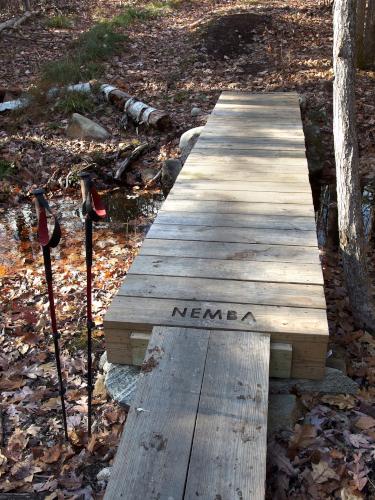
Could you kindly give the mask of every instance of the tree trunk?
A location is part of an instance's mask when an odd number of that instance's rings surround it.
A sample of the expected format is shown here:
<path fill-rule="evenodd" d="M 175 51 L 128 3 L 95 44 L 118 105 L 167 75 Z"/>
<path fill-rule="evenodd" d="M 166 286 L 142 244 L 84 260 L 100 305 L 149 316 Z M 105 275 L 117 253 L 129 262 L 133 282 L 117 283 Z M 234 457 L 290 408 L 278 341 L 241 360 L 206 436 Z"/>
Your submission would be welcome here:
<path fill-rule="evenodd" d="M 375 332 L 375 311 L 371 296 L 370 285 L 367 267 L 367 259 L 363 220 L 361 210 L 361 194 L 358 164 L 358 147 L 355 117 L 355 69 L 354 65 L 355 55 L 355 0 L 336 0 L 334 7 L 334 30 L 333 63 L 335 77 L 333 98 L 334 120 L 333 124 L 336 166 L 337 186 L 338 219 L 340 238 L 340 246 L 347 289 L 355 323 L 358 328 L 365 328 L 373 333 Z"/>
<path fill-rule="evenodd" d="M 367 0 L 357 0 L 356 17 L 356 63 L 358 68 L 363 68 L 364 64 L 364 40 L 365 24 L 365 20 L 366 6 Z"/>
<path fill-rule="evenodd" d="M 31 11 L 31 7 L 30 0 L 23 0 L 23 3 L 25 11 Z"/>
<path fill-rule="evenodd" d="M 375 0 L 368 0 L 368 4 L 367 8 L 365 25 L 364 44 L 364 61 L 365 67 L 370 67 L 374 66 L 375 62 Z"/>

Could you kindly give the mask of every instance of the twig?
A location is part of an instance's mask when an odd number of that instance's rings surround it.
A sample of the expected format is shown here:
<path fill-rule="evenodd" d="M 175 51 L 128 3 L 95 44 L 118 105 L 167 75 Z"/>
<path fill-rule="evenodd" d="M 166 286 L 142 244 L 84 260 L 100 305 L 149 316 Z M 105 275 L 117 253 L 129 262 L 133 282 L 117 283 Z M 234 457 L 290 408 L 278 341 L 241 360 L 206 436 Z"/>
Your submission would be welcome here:
<path fill-rule="evenodd" d="M 147 188 L 149 187 L 157 181 L 161 176 L 162 172 L 162 168 L 161 168 L 154 177 L 145 184 L 146 189 Z"/>
<path fill-rule="evenodd" d="M 132 162 L 139 158 L 140 155 L 149 148 L 149 144 L 147 143 L 143 143 L 134 149 L 130 156 L 125 159 L 120 165 L 116 172 L 115 177 L 116 180 L 120 180 L 126 170 Z"/>

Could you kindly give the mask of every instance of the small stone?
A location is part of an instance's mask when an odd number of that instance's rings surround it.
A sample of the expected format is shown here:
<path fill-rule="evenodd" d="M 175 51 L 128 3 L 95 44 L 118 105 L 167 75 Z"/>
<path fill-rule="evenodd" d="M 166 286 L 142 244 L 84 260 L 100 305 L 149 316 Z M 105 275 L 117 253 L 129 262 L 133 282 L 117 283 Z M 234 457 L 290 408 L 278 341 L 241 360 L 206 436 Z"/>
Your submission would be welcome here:
<path fill-rule="evenodd" d="M 110 478 L 112 468 L 110 467 L 106 467 L 99 471 L 99 472 L 96 477 L 98 481 L 101 481 L 108 482 Z"/>
<path fill-rule="evenodd" d="M 103 140 L 107 139 L 110 135 L 102 126 L 87 118 L 83 116 L 78 113 L 73 113 L 71 121 L 66 130 L 68 137 L 79 139 L 89 138 L 99 140 Z"/>
<path fill-rule="evenodd" d="M 167 159 L 163 164 L 162 169 L 161 182 L 164 193 L 168 192 L 172 187 L 176 179 L 182 168 L 182 162 L 178 159 Z"/>
<path fill-rule="evenodd" d="M 317 392 L 331 394 L 351 394 L 355 395 L 358 392 L 359 388 L 358 384 L 339 370 L 331 367 L 326 367 L 326 376 L 321 380 L 297 379 L 270 379 L 270 394 L 287 394 L 293 391 L 297 390 L 301 393 L 308 392 Z"/>
<path fill-rule="evenodd" d="M 269 436 L 273 433 L 278 431 L 281 429 L 292 428 L 298 419 L 302 414 L 300 407 L 299 409 L 298 401 L 295 395 L 289 394 L 270 394 L 268 402 L 268 417 L 267 432 Z"/>
<path fill-rule="evenodd" d="M 136 384 L 140 370 L 138 366 L 111 364 L 111 366 L 105 377 L 105 385 L 109 396 L 115 401 L 124 407 L 129 408 L 135 394 Z"/>
<path fill-rule="evenodd" d="M 192 117 L 196 117 L 200 115 L 201 115 L 202 111 L 201 108 L 197 107 L 193 107 L 191 111 L 191 115 Z"/>

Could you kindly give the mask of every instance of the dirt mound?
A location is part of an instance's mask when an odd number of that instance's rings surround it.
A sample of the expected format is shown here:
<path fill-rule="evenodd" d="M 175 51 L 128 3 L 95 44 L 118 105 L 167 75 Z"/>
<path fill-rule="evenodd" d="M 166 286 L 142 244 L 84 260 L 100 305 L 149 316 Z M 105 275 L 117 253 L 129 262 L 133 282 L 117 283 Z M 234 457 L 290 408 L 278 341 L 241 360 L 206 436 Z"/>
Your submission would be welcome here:
<path fill-rule="evenodd" d="M 243 12 L 245 13 L 240 13 L 223 16 L 210 21 L 202 30 L 202 40 L 208 54 L 217 58 L 222 59 L 226 56 L 234 56 L 246 52 L 246 46 L 254 41 L 254 35 L 262 33 L 265 27 L 271 25 L 271 20 L 269 16 Z"/>

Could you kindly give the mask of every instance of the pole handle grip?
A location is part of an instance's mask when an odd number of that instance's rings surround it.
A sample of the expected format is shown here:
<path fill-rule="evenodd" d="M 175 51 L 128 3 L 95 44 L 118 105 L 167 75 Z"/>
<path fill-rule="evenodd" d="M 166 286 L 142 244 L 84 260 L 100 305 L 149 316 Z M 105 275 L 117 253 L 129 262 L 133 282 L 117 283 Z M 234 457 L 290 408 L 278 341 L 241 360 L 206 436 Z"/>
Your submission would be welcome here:
<path fill-rule="evenodd" d="M 41 188 L 37 188 L 33 192 L 38 220 L 38 237 L 40 245 L 44 248 L 52 248 L 56 247 L 59 243 L 61 238 L 61 228 L 58 220 L 56 216 L 51 209 L 45 197 L 45 191 Z M 48 229 L 47 218 L 47 213 L 52 217 L 54 221 L 54 225 L 51 237 Z"/>

